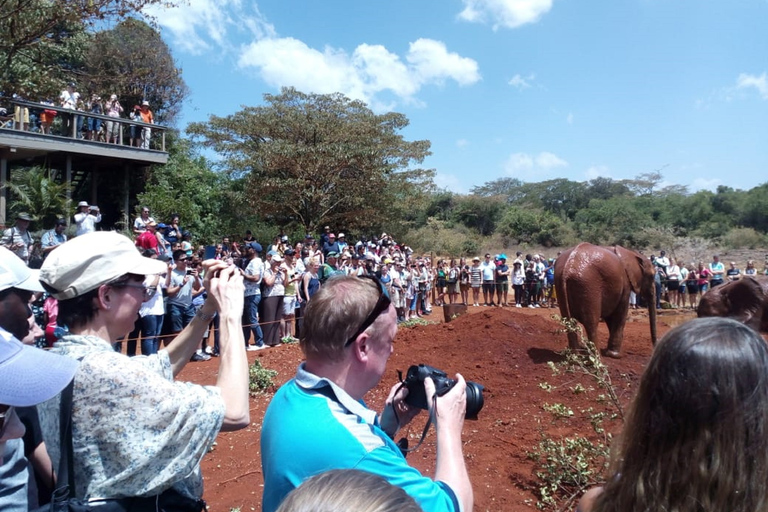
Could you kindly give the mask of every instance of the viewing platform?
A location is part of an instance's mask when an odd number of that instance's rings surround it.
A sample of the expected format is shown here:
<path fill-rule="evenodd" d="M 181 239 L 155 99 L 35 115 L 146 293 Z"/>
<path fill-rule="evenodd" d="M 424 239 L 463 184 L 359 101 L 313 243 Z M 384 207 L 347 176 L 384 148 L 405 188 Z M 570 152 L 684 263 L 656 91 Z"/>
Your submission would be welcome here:
<path fill-rule="evenodd" d="M 0 188 L 0 224 L 6 224 L 8 190 L 5 186 L 15 173 L 36 165 L 55 170 L 59 181 L 67 184 L 67 199 L 88 200 L 92 204 L 99 204 L 98 183 L 108 179 L 112 184 L 117 180 L 123 188 L 121 204 L 101 209 L 106 212 L 114 208 L 115 219 L 129 212 L 131 174 L 142 172 L 148 166 L 167 163 L 168 157 L 166 150 L 166 127 L 155 124 L 148 124 L 126 118 L 118 118 L 61 108 L 57 106 L 0 97 L 0 107 L 7 109 L 7 115 L 0 117 Z M 132 130 L 135 139 L 139 141 L 143 128 L 149 128 L 151 132 L 149 149 L 130 144 Z M 95 133 L 95 141 L 85 138 L 89 120 L 100 120 L 101 130 Z M 106 123 L 118 123 L 117 143 L 107 142 Z M 39 122 L 44 111 L 56 114 L 46 133 L 41 128 Z M 30 123 L 24 123 L 24 108 L 28 114 Z M 15 122 L 14 112 L 21 114 Z"/>

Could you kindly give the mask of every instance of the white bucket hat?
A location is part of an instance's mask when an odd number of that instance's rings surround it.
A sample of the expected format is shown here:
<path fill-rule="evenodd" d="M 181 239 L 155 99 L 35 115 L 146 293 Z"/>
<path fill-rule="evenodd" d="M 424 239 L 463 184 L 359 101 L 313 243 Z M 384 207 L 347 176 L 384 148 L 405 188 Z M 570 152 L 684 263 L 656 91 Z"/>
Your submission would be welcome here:
<path fill-rule="evenodd" d="M 0 291 L 12 288 L 16 288 L 29 291 L 38 292 L 45 291 L 39 281 L 39 271 L 28 268 L 21 259 L 5 247 L 0 247 Z"/>
<path fill-rule="evenodd" d="M 126 274 L 151 275 L 167 271 L 166 263 L 141 256 L 133 242 L 125 236 L 115 232 L 103 231 L 79 236 L 61 245 L 47 257 L 40 271 L 40 281 L 57 291 L 51 294 L 59 300 L 70 299 L 81 295 Z"/>

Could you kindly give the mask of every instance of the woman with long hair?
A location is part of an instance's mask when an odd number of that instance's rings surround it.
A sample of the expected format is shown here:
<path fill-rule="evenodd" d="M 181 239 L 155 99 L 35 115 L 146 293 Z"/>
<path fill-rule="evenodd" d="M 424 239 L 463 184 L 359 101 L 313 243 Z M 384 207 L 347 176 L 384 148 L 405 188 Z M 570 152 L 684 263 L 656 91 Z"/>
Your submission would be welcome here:
<path fill-rule="evenodd" d="M 757 332 L 734 320 L 714 317 L 696 319 L 671 330 L 655 348 L 650 362 L 643 375 L 611 464 L 611 474 L 605 486 L 590 490 L 582 499 L 577 510 L 588 512 L 674 511 L 679 512 L 752 512 L 768 510 L 768 349 L 765 342 Z"/>

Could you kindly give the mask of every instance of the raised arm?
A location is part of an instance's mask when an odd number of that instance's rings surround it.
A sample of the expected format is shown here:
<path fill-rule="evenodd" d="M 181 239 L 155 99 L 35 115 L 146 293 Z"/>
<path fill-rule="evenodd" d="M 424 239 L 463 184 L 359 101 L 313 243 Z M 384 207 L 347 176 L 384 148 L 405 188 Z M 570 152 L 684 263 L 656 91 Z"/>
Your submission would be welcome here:
<path fill-rule="evenodd" d="M 457 383 L 450 391 L 441 397 L 437 397 L 436 406 L 434 413 L 437 436 L 437 462 L 435 474 L 435 479 L 444 482 L 450 486 L 461 503 L 464 511 L 473 511 L 473 491 L 464 460 L 462 450 L 462 442 L 461 438 L 466 408 L 466 384 L 462 375 L 456 374 Z M 432 411 L 435 388 L 431 378 L 426 378 L 424 384 L 429 407 Z"/>

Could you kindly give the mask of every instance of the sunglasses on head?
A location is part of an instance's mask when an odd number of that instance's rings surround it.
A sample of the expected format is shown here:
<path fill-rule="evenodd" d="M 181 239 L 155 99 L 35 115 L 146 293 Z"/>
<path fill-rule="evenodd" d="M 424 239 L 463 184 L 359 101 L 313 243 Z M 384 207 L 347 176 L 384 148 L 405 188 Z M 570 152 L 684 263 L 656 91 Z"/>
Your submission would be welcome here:
<path fill-rule="evenodd" d="M 380 315 L 387 311 L 391 303 L 391 301 L 383 284 L 379 279 L 374 276 L 369 276 L 358 276 L 359 279 L 367 279 L 373 281 L 379 290 L 379 297 L 373 309 L 363 322 L 358 330 L 347 341 L 344 346 L 344 349 L 355 341 L 358 336 L 364 332 L 367 328 L 371 326 Z"/>

